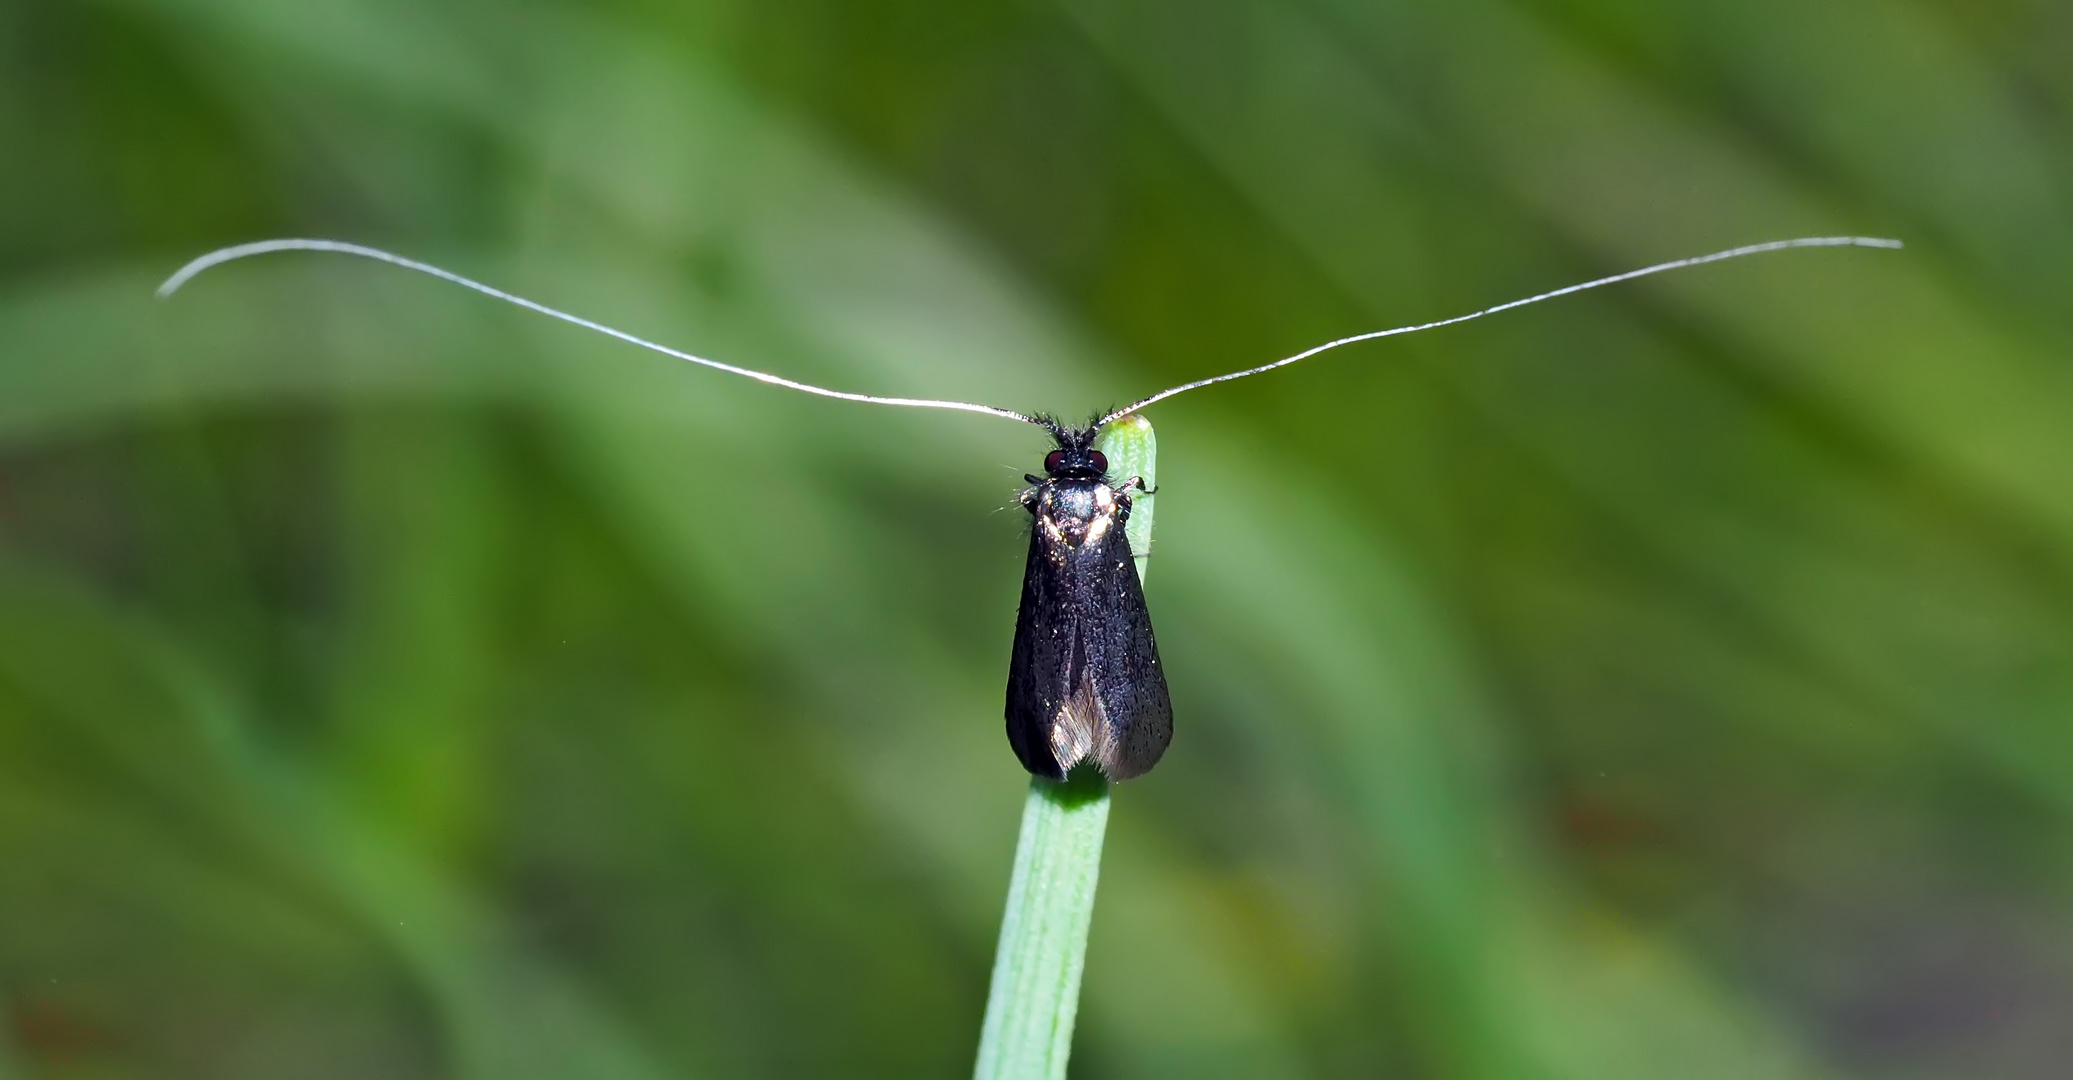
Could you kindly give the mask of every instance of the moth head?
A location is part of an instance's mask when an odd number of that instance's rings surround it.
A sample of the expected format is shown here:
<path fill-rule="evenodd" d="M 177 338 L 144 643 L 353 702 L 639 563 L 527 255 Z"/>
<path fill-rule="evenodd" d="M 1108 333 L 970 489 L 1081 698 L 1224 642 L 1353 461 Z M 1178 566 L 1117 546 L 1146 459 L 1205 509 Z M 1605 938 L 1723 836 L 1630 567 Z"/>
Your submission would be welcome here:
<path fill-rule="evenodd" d="M 1100 429 L 1097 424 L 1078 429 L 1069 428 L 1054 422 L 1045 424 L 1058 446 L 1046 455 L 1043 466 L 1045 472 L 1051 479 L 1077 479 L 1100 480 L 1106 476 L 1108 465 L 1105 455 L 1092 447 Z"/>

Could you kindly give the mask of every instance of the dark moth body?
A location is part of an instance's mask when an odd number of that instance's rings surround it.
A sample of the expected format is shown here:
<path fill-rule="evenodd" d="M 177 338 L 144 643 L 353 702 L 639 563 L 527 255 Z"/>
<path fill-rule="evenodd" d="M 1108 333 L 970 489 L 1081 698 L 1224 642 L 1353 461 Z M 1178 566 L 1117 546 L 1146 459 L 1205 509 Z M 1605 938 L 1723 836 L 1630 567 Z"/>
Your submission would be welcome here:
<path fill-rule="evenodd" d="M 1046 459 L 1047 478 L 1033 477 L 1021 500 L 1034 519 L 1006 692 L 1006 732 L 1019 759 L 1030 773 L 1061 780 L 1077 763 L 1092 762 L 1112 781 L 1133 778 L 1153 768 L 1172 738 L 1171 706 L 1142 589 L 1125 531 L 1135 479 L 1116 488 L 1107 483 L 1105 458 L 1091 448 L 1096 429 L 1073 431 L 1053 428 L 1061 447 Z"/>

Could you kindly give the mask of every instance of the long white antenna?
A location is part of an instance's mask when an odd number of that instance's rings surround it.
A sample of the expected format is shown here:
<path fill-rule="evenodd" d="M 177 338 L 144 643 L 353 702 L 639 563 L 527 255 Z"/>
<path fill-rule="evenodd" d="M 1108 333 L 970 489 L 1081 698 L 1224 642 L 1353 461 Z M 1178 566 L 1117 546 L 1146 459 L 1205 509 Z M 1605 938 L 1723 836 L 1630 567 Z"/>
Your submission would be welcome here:
<path fill-rule="evenodd" d="M 317 239 L 276 239 L 223 248 L 192 260 L 167 279 L 157 290 L 158 297 L 167 298 L 198 274 L 215 266 L 246 257 L 284 251 L 314 251 L 338 253 L 371 259 L 426 274 L 519 306 L 675 358 L 768 383 L 829 398 L 874 404 L 967 411 L 1033 423 L 1039 420 L 1014 411 L 976 403 L 943 400 L 885 397 L 834 390 L 694 355 L 544 305 L 433 266 L 378 249 L 345 242 Z"/>
<path fill-rule="evenodd" d="M 693 355 L 509 293 L 425 263 L 366 246 L 322 239 L 276 239 L 223 248 L 191 261 L 166 280 L 156 292 L 167 298 L 198 274 L 220 264 L 255 255 L 295 250 L 339 253 L 376 260 L 454 283 L 494 298 L 681 360 L 815 395 L 864 403 L 973 412 L 1035 424 L 1063 439 L 1065 429 L 1053 419 L 977 403 L 868 395 L 829 389 Z M 1667 271 L 1790 248 L 1850 246 L 1899 250 L 1903 243 L 1893 239 L 1842 236 L 1800 238 L 1755 244 L 1663 263 L 1546 292 L 1447 319 L 1359 334 L 1335 340 L 1268 364 L 1187 383 L 1161 391 L 1097 419 L 1096 428 L 1155 403 L 1194 389 L 1263 373 L 1345 345 L 1452 325 L 1562 296 Z"/>
<path fill-rule="evenodd" d="M 1219 383 L 1236 380 L 1282 367 L 1332 349 L 1355 343 L 1453 325 L 1514 308 L 1662 272 L 1790 248 L 1847 246 L 1894 249 L 1903 247 L 1900 240 L 1862 237 L 1808 237 L 1755 244 L 1659 264 L 1499 304 L 1479 311 L 1442 320 L 1359 334 L 1331 341 L 1268 364 L 1183 384 L 1162 391 L 1099 418 L 1097 427 L 1184 392 Z"/>

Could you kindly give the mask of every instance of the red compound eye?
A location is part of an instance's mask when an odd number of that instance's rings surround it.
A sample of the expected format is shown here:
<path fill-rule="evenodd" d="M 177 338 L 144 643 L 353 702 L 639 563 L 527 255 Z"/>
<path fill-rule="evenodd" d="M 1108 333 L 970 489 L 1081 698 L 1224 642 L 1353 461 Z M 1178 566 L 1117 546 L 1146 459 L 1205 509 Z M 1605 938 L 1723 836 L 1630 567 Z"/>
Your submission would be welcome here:
<path fill-rule="evenodd" d="M 1101 452 L 1090 450 L 1088 454 L 1088 459 L 1093 467 L 1103 473 L 1107 473 L 1108 465 L 1106 457 Z"/>
<path fill-rule="evenodd" d="M 1064 458 L 1063 450 L 1053 450 L 1046 455 L 1043 466 L 1047 473 L 1055 473 L 1062 465 Z"/>

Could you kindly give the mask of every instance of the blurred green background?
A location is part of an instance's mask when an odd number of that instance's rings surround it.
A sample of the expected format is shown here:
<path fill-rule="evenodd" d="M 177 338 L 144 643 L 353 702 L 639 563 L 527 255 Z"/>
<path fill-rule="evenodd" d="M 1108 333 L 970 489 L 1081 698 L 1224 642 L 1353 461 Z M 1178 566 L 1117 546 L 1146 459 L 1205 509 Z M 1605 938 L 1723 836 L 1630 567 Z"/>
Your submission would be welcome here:
<path fill-rule="evenodd" d="M 330 236 L 389 247 L 702 354 L 858 391 L 970 399 L 1073 415 L 1354 332 L 1450 315 L 1592 276 L 1747 242 L 1834 231 L 1903 237 L 1906 252 L 1803 251 L 1705 268 L 1340 353 L 1158 406 L 1162 488 L 1152 600 L 1180 727 L 1161 769 L 1117 793 L 1073 1067 L 1080 1077 L 2064 1077 L 2073 1046 L 2073 9 L 2058 0 L 1558 0 L 1554 3 L 1152 0 L 553 4 L 374 0 L 5 0 L 0 35 L 0 1077 L 955 1077 L 969 1072 L 1025 779 L 1001 735 L 1001 692 L 1026 533 L 1013 493 L 1045 448 L 1041 433 L 994 419 L 817 400 L 657 357 L 395 269 L 288 254 L 213 271 L 168 305 L 151 288 L 204 249 L 274 235 Z"/>

